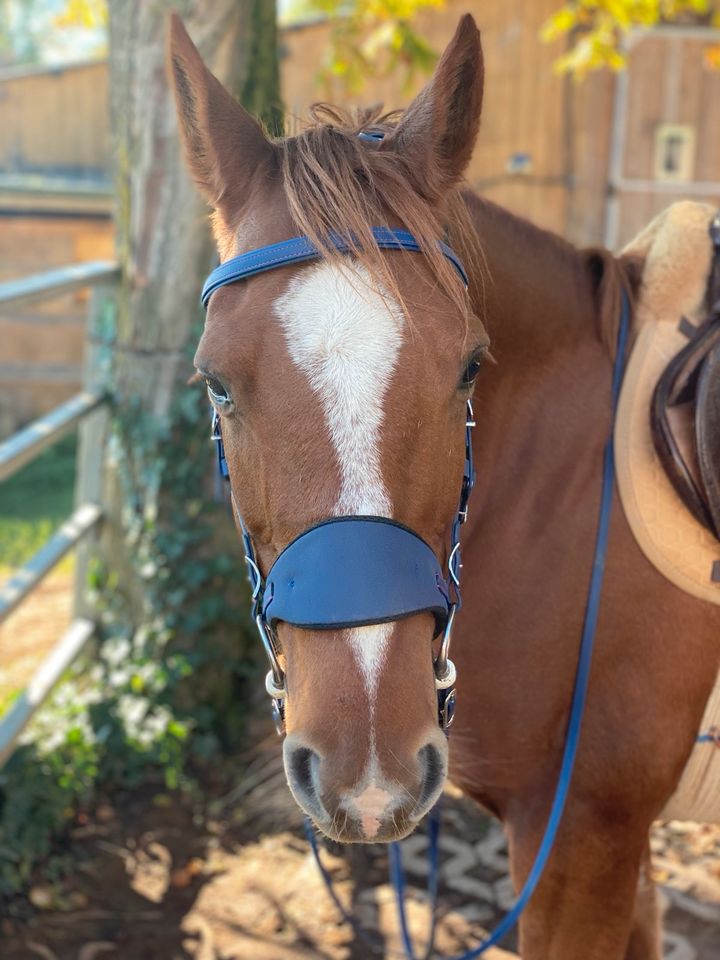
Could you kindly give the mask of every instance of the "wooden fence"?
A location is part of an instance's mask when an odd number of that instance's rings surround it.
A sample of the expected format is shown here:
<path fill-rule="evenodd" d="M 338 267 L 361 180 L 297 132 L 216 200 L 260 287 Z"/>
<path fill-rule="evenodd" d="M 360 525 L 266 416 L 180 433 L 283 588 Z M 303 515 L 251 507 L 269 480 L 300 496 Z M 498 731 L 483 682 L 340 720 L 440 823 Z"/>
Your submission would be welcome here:
<path fill-rule="evenodd" d="M 85 369 L 84 390 L 0 444 L 0 482 L 11 476 L 70 431 L 80 429 L 75 509 L 71 515 L 31 558 L 0 586 L 0 624 L 21 603 L 27 600 L 41 581 L 70 550 L 81 547 L 86 538 L 97 530 L 103 518 L 102 491 L 102 460 L 107 418 L 107 401 L 99 381 L 96 345 L 89 341 Z M 24 728 L 60 678 L 94 635 L 96 625 L 86 617 L 77 615 L 25 688 L 0 720 L 0 767 L 7 760 Z M 119 279 L 119 267 L 112 262 L 91 262 L 51 271 L 0 285 L 0 309 L 16 308 L 35 301 L 48 299 L 84 287 L 105 288 Z M 79 593 L 84 583 L 87 569 L 86 557 L 80 554 L 76 568 Z M 93 297 L 89 313 L 88 330 L 95 330 L 99 299 Z"/>
<path fill-rule="evenodd" d="M 84 180 L 90 186 L 107 183 L 111 152 L 107 105 L 108 93 L 108 74 L 105 61 L 50 66 L 7 68 L 0 71 L 0 183 L 7 177 L 23 178 L 35 174 Z"/>

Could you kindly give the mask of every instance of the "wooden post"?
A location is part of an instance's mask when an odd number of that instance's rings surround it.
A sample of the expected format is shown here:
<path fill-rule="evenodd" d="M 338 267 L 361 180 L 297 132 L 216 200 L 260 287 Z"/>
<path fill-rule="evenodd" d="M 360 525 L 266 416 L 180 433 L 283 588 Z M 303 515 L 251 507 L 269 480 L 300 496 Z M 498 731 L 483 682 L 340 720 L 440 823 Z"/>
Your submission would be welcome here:
<path fill-rule="evenodd" d="M 92 290 L 87 318 L 83 384 L 85 390 L 95 393 L 107 392 L 110 384 L 112 350 L 115 328 L 117 282 L 97 284 Z M 108 437 L 109 417 L 106 404 L 84 419 L 78 430 L 78 449 L 76 465 L 75 504 L 92 503 L 102 505 L 107 498 L 104 491 L 104 463 Z M 91 617 L 92 611 L 87 596 L 87 582 L 90 559 L 97 551 L 98 531 L 78 544 L 76 555 L 74 603 L 74 616 L 79 617 Z"/>

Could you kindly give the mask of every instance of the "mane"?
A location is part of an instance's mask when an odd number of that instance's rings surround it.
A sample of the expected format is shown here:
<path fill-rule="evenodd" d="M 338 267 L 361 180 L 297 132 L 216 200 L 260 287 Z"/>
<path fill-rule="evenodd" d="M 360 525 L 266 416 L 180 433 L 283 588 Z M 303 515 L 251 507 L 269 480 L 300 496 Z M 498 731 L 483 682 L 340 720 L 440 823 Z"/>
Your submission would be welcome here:
<path fill-rule="evenodd" d="M 615 358 L 621 313 L 622 295 L 626 294 L 632 317 L 635 313 L 635 305 L 641 281 L 643 264 L 640 258 L 623 255 L 618 257 L 605 248 L 589 248 L 581 251 L 582 264 L 589 271 L 597 292 L 597 308 L 596 320 L 599 337 L 608 350 L 611 358 Z"/>
<path fill-rule="evenodd" d="M 343 233 L 354 256 L 367 270 L 375 285 L 403 301 L 386 259 L 371 234 L 372 226 L 406 227 L 417 240 L 438 287 L 467 317 L 482 300 L 484 261 L 477 234 L 458 189 L 441 198 L 423 197 L 403 156 L 357 136 L 362 131 L 392 133 L 401 112 L 383 113 L 380 107 L 347 111 L 322 103 L 311 106 L 309 126 L 297 135 L 276 142 L 280 150 L 284 187 L 289 206 L 300 232 L 308 236 L 328 260 L 342 263 L 343 256 L 327 238 L 331 231 Z M 438 240 L 446 240 L 463 262 L 470 280 L 469 298 L 458 280 L 457 272 L 438 248 Z"/>
<path fill-rule="evenodd" d="M 507 247 L 521 252 L 526 261 L 533 248 L 542 249 L 552 264 L 552 274 L 566 273 L 577 278 L 581 289 L 587 289 L 594 305 L 593 317 L 596 334 L 607 349 L 611 358 L 615 356 L 620 318 L 622 294 L 626 294 L 633 312 L 642 278 L 643 262 L 639 257 L 626 254 L 616 255 L 606 248 L 598 247 L 579 248 L 567 239 L 512 212 L 494 202 L 472 191 L 465 191 L 464 198 L 470 216 L 481 223 L 483 235 L 489 237 L 500 235 Z"/>

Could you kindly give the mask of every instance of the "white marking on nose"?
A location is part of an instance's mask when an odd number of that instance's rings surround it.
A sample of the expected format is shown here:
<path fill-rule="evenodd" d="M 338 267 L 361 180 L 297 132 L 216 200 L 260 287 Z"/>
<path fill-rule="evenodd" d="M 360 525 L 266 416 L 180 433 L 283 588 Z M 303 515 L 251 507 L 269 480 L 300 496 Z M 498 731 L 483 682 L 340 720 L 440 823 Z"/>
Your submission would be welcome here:
<path fill-rule="evenodd" d="M 364 626 L 347 630 L 347 637 L 355 652 L 356 657 L 360 665 L 371 703 L 375 700 L 379 678 L 388 644 L 394 628 L 394 623 L 385 623 Z"/>
<path fill-rule="evenodd" d="M 354 266 L 352 273 L 333 264 L 321 263 L 298 274 L 273 306 L 283 328 L 292 361 L 304 372 L 321 403 L 341 473 L 340 492 L 333 512 L 337 515 L 349 514 L 391 516 L 392 504 L 382 477 L 380 448 L 385 398 L 402 343 L 404 319 L 400 305 L 373 287 L 366 269 Z M 379 673 L 393 628 L 392 624 L 380 624 L 346 630 L 362 671 L 373 711 Z"/>
<path fill-rule="evenodd" d="M 348 803 L 360 821 L 367 839 L 373 839 L 378 831 L 384 814 L 389 805 L 394 799 L 392 794 L 372 783 Z"/>

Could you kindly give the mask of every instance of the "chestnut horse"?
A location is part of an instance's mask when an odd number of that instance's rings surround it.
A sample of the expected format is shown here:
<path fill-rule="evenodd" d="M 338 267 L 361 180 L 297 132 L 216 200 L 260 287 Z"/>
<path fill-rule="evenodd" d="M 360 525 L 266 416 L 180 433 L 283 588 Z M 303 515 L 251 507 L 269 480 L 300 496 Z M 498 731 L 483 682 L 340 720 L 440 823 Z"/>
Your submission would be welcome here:
<path fill-rule="evenodd" d="M 597 521 L 602 453 L 610 422 L 610 381 L 621 289 L 632 292 L 636 265 L 603 251 L 582 251 L 465 190 L 460 186 L 480 124 L 484 72 L 479 35 L 471 16 L 465 16 L 425 90 L 399 118 L 317 109 L 307 130 L 294 137 L 272 141 L 210 74 L 177 17 L 170 28 L 169 65 L 189 169 L 214 210 L 213 225 L 221 260 L 296 236 L 307 235 L 326 255 L 312 264 L 286 266 L 216 290 L 195 360 L 220 417 L 232 488 L 263 574 L 298 533 L 326 518 L 356 514 L 391 518 L 417 531 L 445 565 L 463 471 L 466 400 L 474 396 L 477 481 L 464 534 L 464 602 L 452 648 L 458 672 L 456 722 L 448 744 L 438 725 L 432 651 L 434 624 L 427 612 L 379 624 L 327 631 L 279 624 L 277 641 L 287 685 L 285 759 L 288 781 L 297 801 L 325 833 L 339 840 L 392 840 L 410 832 L 435 801 L 447 776 L 503 821 L 509 838 L 513 882 L 521 885 L 536 853 L 554 793 L 572 690 Z M 720 607 L 698 601 L 667 582 L 641 554 L 616 501 L 593 669 L 578 759 L 561 829 L 544 876 L 522 919 L 520 937 L 524 960 L 659 958 L 659 914 L 649 874 L 648 829 L 672 793 L 689 755 L 720 663 Z M 424 253 L 379 251 L 369 231 L 374 225 L 408 229 Z M 451 244 L 471 275 L 467 293 L 438 247 L 440 238 Z M 341 254 L 326 240 L 331 230 L 361 239 L 354 257 Z"/>

